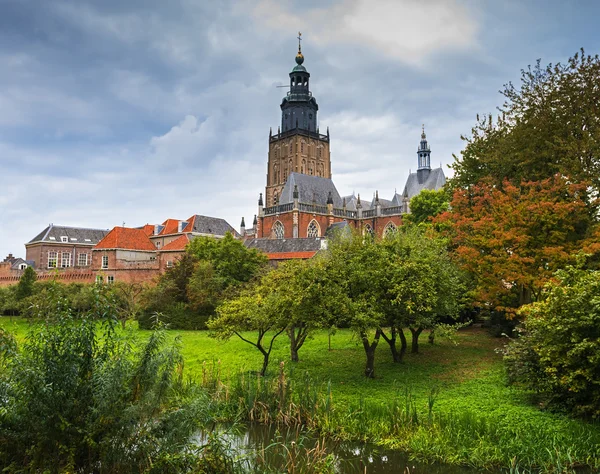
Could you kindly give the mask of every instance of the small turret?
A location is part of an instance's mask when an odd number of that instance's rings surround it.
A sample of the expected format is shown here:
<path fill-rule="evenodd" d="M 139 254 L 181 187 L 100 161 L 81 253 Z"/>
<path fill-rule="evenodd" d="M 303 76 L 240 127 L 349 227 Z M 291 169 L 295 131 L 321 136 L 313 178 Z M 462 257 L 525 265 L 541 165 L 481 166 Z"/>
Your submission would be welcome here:
<path fill-rule="evenodd" d="M 420 184 L 424 183 L 429 175 L 431 170 L 430 161 L 430 157 L 431 151 L 429 147 L 423 125 L 422 128 L 421 140 L 417 151 L 418 159 L 417 179 Z"/>
<path fill-rule="evenodd" d="M 258 203 L 258 215 L 263 218 L 264 212 L 263 205 L 264 207 L 263 201 L 263 197 L 262 193 L 260 193 Z"/>
<path fill-rule="evenodd" d="M 242 237 L 245 236 L 245 231 L 246 229 L 244 217 L 242 217 L 240 227 L 240 234 Z"/>

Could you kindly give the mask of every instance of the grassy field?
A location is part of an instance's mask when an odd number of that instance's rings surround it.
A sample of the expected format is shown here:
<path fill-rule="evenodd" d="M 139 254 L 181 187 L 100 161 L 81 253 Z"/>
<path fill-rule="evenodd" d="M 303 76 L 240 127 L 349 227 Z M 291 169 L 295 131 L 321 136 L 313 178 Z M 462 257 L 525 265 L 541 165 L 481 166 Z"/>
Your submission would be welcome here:
<path fill-rule="evenodd" d="M 377 350 L 375 379 L 366 379 L 363 375 L 365 355 L 362 347 L 349 330 L 341 330 L 331 337 L 331 352 L 328 348 L 327 332 L 316 333 L 300 351 L 300 362 L 291 364 L 287 339 L 284 334 L 275 342 L 270 365 L 270 374 L 276 379 L 283 360 L 287 377 L 294 382 L 297 393 L 307 389 L 307 375 L 312 387 L 317 387 L 321 397 L 330 394 L 334 409 L 325 416 L 316 417 L 315 426 L 330 436 L 370 440 L 380 444 L 408 451 L 416 458 L 423 460 L 467 464 L 481 467 L 517 465 L 526 469 L 536 466 L 550 472 L 562 472 L 562 466 L 588 465 L 600 469 L 600 425 L 574 420 L 562 415 L 543 411 L 531 403 L 531 395 L 505 384 L 501 355 L 494 351 L 503 344 L 504 340 L 492 338 L 481 329 L 466 329 L 459 333 L 455 344 L 450 341 L 438 341 L 433 345 L 427 344 L 426 334 L 422 335 L 421 354 L 407 354 L 403 363 L 393 364 L 387 343 L 381 341 Z M 226 341 L 214 340 L 205 331 L 169 331 L 169 337 L 181 339 L 186 374 L 199 381 L 218 370 L 220 379 L 225 386 L 260 369 L 263 357 L 255 348 L 237 338 Z M 0 325 L 16 333 L 19 340 L 23 341 L 29 324 L 21 320 L 4 318 Z M 132 328 L 130 336 L 142 341 L 150 333 Z"/>

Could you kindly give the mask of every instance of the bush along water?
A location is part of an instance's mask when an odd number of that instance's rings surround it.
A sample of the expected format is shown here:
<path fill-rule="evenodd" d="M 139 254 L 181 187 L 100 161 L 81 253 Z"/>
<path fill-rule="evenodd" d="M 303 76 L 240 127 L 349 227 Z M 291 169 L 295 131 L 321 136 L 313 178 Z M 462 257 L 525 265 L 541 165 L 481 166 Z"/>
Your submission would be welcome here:
<path fill-rule="evenodd" d="M 478 467 L 511 469 L 515 472 L 566 472 L 578 466 L 586 465 L 595 469 L 600 468 L 600 456 L 589 455 L 600 451 L 600 431 L 596 425 L 573 422 L 565 419 L 557 432 L 556 424 L 546 425 L 536 417 L 511 421 L 511 413 L 494 414 L 465 410 L 436 410 L 436 403 L 444 393 L 433 387 L 424 401 L 409 388 L 399 386 L 395 396 L 383 402 L 362 398 L 344 403 L 335 403 L 331 383 L 315 380 L 306 374 L 294 378 L 281 362 L 278 374 L 272 377 L 262 377 L 252 373 L 240 373 L 223 382 L 219 362 L 204 365 L 201 384 L 215 403 L 221 420 L 235 420 L 301 428 L 312 432 L 317 437 L 338 441 L 351 440 L 369 441 L 390 448 L 406 451 L 416 460 L 427 462 L 440 462 Z"/>
<path fill-rule="evenodd" d="M 194 445 L 192 436 L 202 424 L 210 420 L 211 403 L 198 388 L 184 381 L 182 360 L 177 342 L 167 345 L 165 332 L 157 329 L 141 347 L 117 329 L 120 321 L 112 313 L 110 299 L 102 288 L 96 288 L 92 310 L 76 317 L 59 295 L 44 323 L 33 324 L 24 346 L 18 350 L 14 341 L 1 330 L 0 421 L 0 463 L 9 472 L 96 472 L 100 473 L 131 472 L 232 472 L 225 457 L 220 455 L 215 442 L 200 446 Z M 221 462 L 222 471 L 213 470 Z"/>

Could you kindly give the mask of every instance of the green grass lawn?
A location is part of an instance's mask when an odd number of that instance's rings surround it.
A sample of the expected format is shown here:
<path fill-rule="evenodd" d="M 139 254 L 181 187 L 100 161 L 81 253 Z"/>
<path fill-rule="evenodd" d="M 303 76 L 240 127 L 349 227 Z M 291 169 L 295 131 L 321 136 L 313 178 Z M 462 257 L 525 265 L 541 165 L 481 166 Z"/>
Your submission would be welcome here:
<path fill-rule="evenodd" d="M 406 354 L 403 364 L 393 363 L 387 343 L 382 340 L 377 349 L 375 379 L 366 379 L 363 375 L 365 356 L 362 346 L 349 330 L 340 330 L 331 337 L 331 350 L 328 349 L 328 334 L 324 331 L 314 334 L 301 349 L 299 363 L 291 363 L 287 338 L 282 334 L 275 342 L 269 370 L 272 375 L 278 374 L 280 361 L 292 370 L 290 378 L 300 381 L 308 373 L 312 380 L 323 385 L 330 383 L 333 402 L 339 414 L 355 408 L 359 400 L 374 407 L 405 397 L 408 389 L 421 416 L 427 413 L 428 398 L 434 389 L 440 389 L 432 409 L 443 420 L 434 428 L 412 430 L 411 436 L 400 439 L 387 435 L 384 428 L 378 437 L 377 428 L 365 428 L 364 436 L 379 443 L 409 451 L 418 458 L 484 466 L 509 464 L 514 457 L 522 466 L 542 465 L 549 469 L 563 462 L 580 463 L 600 467 L 600 426 L 541 410 L 530 402 L 530 395 L 505 384 L 501 355 L 495 351 L 505 340 L 490 337 L 484 330 L 471 328 L 460 331 L 455 342 L 437 339 L 434 345 L 428 344 L 426 334 L 421 335 L 420 354 Z M 240 374 L 260 370 L 263 356 L 252 346 L 235 337 L 228 341 L 215 340 L 205 331 L 169 331 L 169 338 L 180 338 L 185 362 L 185 374 L 200 381 L 204 371 L 220 370 L 220 379 L 226 384 Z M 29 324 L 17 318 L 2 318 L 0 326 L 15 332 L 19 341 L 23 341 Z M 131 324 L 130 330 L 133 337 L 142 341 L 148 337 L 149 331 L 138 330 Z"/>

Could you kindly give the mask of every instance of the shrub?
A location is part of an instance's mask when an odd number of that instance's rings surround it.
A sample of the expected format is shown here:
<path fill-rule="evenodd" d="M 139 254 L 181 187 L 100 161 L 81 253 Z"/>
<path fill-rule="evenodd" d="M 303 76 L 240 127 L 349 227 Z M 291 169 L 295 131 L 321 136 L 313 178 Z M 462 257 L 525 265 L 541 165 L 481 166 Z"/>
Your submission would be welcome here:
<path fill-rule="evenodd" d="M 506 355 L 509 377 L 545 395 L 550 404 L 565 408 L 578 415 L 600 417 L 600 271 L 583 270 L 572 267 L 556 272 L 557 282 L 549 284 L 546 289 L 547 293 L 545 300 L 524 307 L 520 314 L 525 317 L 523 336 L 509 345 Z"/>
<path fill-rule="evenodd" d="M 10 349 L 9 339 L 5 345 L 6 370 L 0 374 L 0 463 L 12 472 L 20 470 L 36 472 L 147 472 L 156 464 L 161 465 L 161 472 L 181 472 L 194 464 L 185 453 L 194 452 L 189 440 L 197 428 L 198 405 L 187 401 L 188 386 L 182 380 L 182 361 L 177 344 L 167 347 L 165 332 L 155 330 L 142 348 L 117 333 L 119 322 L 101 289 L 96 289 L 93 308 L 81 317 L 77 316 L 69 306 L 60 305 L 61 298 L 55 300 L 54 314 L 42 324 L 34 324 L 21 352 Z M 164 463 L 169 459 L 186 460 L 178 463 Z"/>

